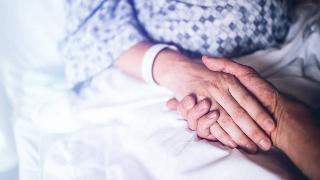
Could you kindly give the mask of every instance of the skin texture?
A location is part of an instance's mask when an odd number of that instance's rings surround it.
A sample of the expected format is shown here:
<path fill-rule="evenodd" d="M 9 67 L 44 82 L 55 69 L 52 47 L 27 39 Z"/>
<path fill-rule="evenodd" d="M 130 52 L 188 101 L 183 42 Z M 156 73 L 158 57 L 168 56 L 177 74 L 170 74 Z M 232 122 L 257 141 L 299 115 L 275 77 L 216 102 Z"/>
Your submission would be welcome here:
<path fill-rule="evenodd" d="M 191 93 L 195 96 L 198 101 L 203 100 L 205 96 L 209 101 L 203 105 L 206 106 L 210 104 L 211 109 L 218 110 L 220 115 L 218 121 L 224 122 L 222 124 L 218 124 L 211 128 L 210 131 L 213 136 L 226 145 L 233 147 L 235 143 L 253 153 L 257 151 L 256 143 L 261 149 L 266 150 L 270 149 L 271 143 L 267 135 L 271 132 L 274 127 L 273 120 L 261 105 L 234 76 L 226 73 L 209 71 L 207 68 L 200 64 L 197 64 L 182 56 L 177 58 L 175 52 L 171 51 L 164 54 L 160 53 L 159 57 L 161 61 L 156 60 L 155 64 L 158 68 L 154 70 L 155 80 L 161 85 L 166 87 L 174 92 L 177 98 L 181 98 Z M 190 129 L 196 129 L 192 119 L 188 122 Z M 170 64 L 166 66 L 161 66 L 158 62 Z M 244 96 L 247 101 L 240 101 Z M 240 104 L 237 102 L 245 102 Z"/>
<path fill-rule="evenodd" d="M 257 151 L 257 146 L 263 150 L 268 150 L 272 146 L 270 138 L 268 136 L 275 127 L 273 119 L 256 98 L 243 86 L 239 80 L 232 75 L 222 72 L 214 72 L 209 70 L 202 64 L 198 64 L 181 54 L 171 50 L 167 49 L 160 52 L 155 60 L 153 68 L 153 75 L 155 80 L 159 85 L 167 88 L 174 92 L 175 96 L 179 99 L 189 94 L 193 94 L 199 102 L 204 100 L 203 107 L 200 111 L 205 114 L 207 113 L 206 107 L 211 107 L 211 111 L 216 109 L 219 116 L 213 114 L 211 120 L 222 122 L 208 128 L 206 124 L 201 124 L 200 128 L 208 130 L 204 133 L 198 135 L 212 139 L 217 139 L 226 145 L 233 148 L 239 146 L 245 149 L 249 152 L 253 153 Z M 123 54 L 113 64 L 125 73 L 142 80 L 141 69 L 141 65 L 144 53 L 153 45 L 145 42 L 135 45 Z M 188 123 L 191 130 L 198 129 L 196 121 L 197 117 L 192 117 L 191 112 Z"/>
<path fill-rule="evenodd" d="M 300 102 L 289 98 L 279 92 L 274 86 L 263 79 L 251 68 L 241 65 L 226 59 L 216 59 L 204 57 L 203 60 L 204 64 L 212 71 L 219 71 L 231 74 L 238 78 L 248 89 L 262 104 L 276 120 L 277 126 L 271 133 L 271 138 L 275 146 L 282 150 L 297 166 L 307 176 L 311 179 L 320 179 L 320 142 L 319 137 L 320 133 L 319 119 L 318 121 L 309 108 Z M 177 109 L 182 103 L 190 103 L 194 105 L 188 109 L 185 108 L 177 110 L 189 114 L 198 105 L 200 105 L 192 102 L 196 102 L 195 98 L 189 95 L 180 102 L 175 99 L 169 100 L 167 104 L 170 109 Z M 211 124 L 211 121 L 204 115 L 198 119 L 197 122 L 205 121 Z"/>

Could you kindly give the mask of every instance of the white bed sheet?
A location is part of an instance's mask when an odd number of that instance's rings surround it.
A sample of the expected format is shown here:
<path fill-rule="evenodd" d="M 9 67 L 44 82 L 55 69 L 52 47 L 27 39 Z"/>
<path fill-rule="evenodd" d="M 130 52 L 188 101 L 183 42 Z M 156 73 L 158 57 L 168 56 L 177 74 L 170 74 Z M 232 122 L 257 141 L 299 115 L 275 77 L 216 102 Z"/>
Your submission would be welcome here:
<path fill-rule="evenodd" d="M 299 177 L 299 173 L 293 168 L 285 157 L 275 149 L 269 152 L 256 155 L 249 155 L 236 149 L 231 150 L 219 144 L 198 139 L 194 133 L 188 130 L 185 122 L 174 112 L 168 110 L 163 103 L 172 96 L 168 91 L 147 86 L 122 74 L 115 69 L 108 70 L 88 84 L 78 95 L 65 88 L 62 62 L 54 44 L 60 36 L 63 23 L 63 10 L 62 1 L 17 0 L 8 2 L 1 2 L 0 7 L 8 11 L 1 11 L 5 27 L 1 33 L 1 56 L 4 60 L 1 66 L 6 75 L 3 79 L 6 92 L 13 106 L 14 128 L 21 179 L 82 179 L 290 179 Z M 297 97 L 315 107 L 319 107 L 320 86 L 319 13 L 314 7 L 304 7 L 299 14 L 301 18 L 291 31 L 286 44 L 283 48 L 258 52 L 252 55 L 238 59 L 239 62 L 253 66 L 280 89 Z"/>

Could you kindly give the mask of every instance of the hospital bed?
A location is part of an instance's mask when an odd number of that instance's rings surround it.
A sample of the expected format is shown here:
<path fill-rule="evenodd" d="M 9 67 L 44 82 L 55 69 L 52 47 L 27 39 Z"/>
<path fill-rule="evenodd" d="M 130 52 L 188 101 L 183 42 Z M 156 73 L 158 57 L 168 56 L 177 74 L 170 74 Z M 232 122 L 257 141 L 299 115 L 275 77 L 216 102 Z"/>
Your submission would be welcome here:
<path fill-rule="evenodd" d="M 63 59 L 57 49 L 57 43 L 63 35 L 64 19 L 63 0 L 34 0 L 0 1 L 0 45 L 2 96 L 6 98 L 6 116 L 1 117 L 1 128 L 7 131 L 0 131 L 0 150 L 5 154 L 0 154 L 0 165 L 6 162 L 0 169 L 6 169 L 18 165 L 20 179 L 34 180 L 41 179 L 49 180 L 54 179 L 176 179 L 294 179 L 305 178 L 280 151 L 275 148 L 268 152 L 260 152 L 255 155 L 250 155 L 238 149 L 229 149 L 217 142 L 211 142 L 198 138 L 194 132 L 188 130 L 186 123 L 177 113 L 167 109 L 164 104 L 172 95 L 168 90 L 148 86 L 123 74 L 114 68 L 110 68 L 85 84 L 81 90 L 75 92 L 67 88 L 64 75 Z M 292 15 L 293 23 L 285 44 L 276 48 L 262 51 L 234 60 L 253 67 L 282 91 L 298 98 L 314 108 L 320 108 L 320 12 L 317 6 L 307 4 L 296 9 Z"/>

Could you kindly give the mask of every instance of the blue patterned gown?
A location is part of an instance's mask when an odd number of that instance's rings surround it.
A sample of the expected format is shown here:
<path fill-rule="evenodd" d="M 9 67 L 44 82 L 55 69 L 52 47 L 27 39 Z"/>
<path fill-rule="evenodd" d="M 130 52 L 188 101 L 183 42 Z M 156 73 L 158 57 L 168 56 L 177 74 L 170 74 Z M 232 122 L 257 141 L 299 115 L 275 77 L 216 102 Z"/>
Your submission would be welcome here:
<path fill-rule="evenodd" d="M 194 57 L 205 55 L 219 57 L 236 57 L 253 52 L 257 50 L 279 45 L 284 39 L 287 33 L 289 25 L 287 14 L 287 2 L 283 0 L 66 0 L 68 15 L 66 37 L 61 44 L 62 51 L 66 58 L 66 74 L 70 84 L 75 85 L 91 78 L 110 67 L 114 61 L 124 52 L 137 43 L 144 41 L 156 43 L 166 43 L 176 45 L 186 55 Z"/>

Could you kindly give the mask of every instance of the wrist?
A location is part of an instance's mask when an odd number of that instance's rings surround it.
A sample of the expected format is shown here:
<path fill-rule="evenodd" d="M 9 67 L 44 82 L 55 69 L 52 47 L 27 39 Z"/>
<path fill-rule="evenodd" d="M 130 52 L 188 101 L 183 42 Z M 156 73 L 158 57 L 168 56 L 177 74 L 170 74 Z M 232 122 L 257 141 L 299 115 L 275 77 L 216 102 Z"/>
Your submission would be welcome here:
<path fill-rule="evenodd" d="M 320 157 L 319 147 L 320 143 L 319 135 L 320 129 L 318 122 L 316 118 L 313 114 L 310 108 L 303 104 L 297 101 L 284 97 L 284 103 L 278 114 L 275 114 L 277 119 L 281 120 L 277 126 L 276 133 L 272 133 L 272 140 L 274 141 L 274 145 L 284 152 L 295 165 L 306 175 L 311 179 L 315 178 L 315 179 L 319 178 L 319 170 L 320 165 L 319 161 Z"/>
<path fill-rule="evenodd" d="M 172 90 L 182 82 L 188 80 L 190 75 L 189 72 L 193 70 L 194 70 L 197 65 L 196 63 L 192 62 L 192 60 L 178 52 L 168 49 L 161 51 L 157 56 L 154 63 L 153 68 L 153 75 L 154 79 L 159 85 L 167 88 Z"/>
<path fill-rule="evenodd" d="M 309 109 L 303 104 L 295 100 L 279 94 L 277 105 L 274 112 L 274 118 L 276 119 L 277 127 L 271 134 L 272 142 L 273 140 L 274 145 L 280 149 L 285 152 L 290 152 L 290 144 L 295 136 L 296 131 L 302 131 L 310 129 L 305 126 L 310 122 L 306 122 L 313 118 L 311 117 L 306 117 L 312 114 Z M 302 121 L 304 118 L 305 122 Z"/>

